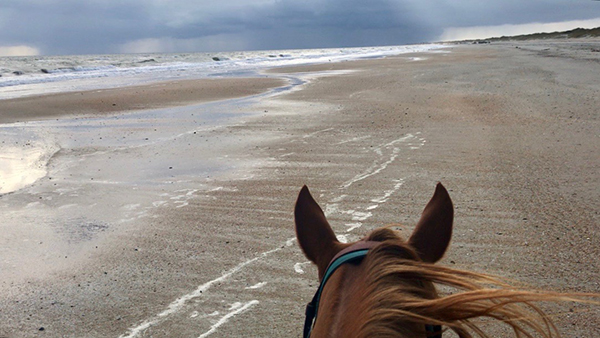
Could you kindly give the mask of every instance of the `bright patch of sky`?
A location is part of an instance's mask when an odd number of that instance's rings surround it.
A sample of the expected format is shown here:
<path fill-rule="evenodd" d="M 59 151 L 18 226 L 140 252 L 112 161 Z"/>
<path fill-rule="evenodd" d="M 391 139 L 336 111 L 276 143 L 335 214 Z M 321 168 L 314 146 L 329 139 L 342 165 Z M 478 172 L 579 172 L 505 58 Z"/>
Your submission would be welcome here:
<path fill-rule="evenodd" d="M 23 45 L 19 45 L 21 46 L 0 46 L 0 56 L 27 56 L 38 55 L 41 53 L 40 52 L 37 48 Z"/>
<path fill-rule="evenodd" d="M 512 24 L 493 26 L 461 27 L 457 28 L 452 27 L 446 28 L 439 40 L 446 41 L 480 39 L 495 37 L 521 35 L 525 34 L 558 32 L 570 30 L 577 28 L 593 28 L 600 27 L 600 18 L 595 19 L 566 21 L 564 22 L 542 23 Z"/>

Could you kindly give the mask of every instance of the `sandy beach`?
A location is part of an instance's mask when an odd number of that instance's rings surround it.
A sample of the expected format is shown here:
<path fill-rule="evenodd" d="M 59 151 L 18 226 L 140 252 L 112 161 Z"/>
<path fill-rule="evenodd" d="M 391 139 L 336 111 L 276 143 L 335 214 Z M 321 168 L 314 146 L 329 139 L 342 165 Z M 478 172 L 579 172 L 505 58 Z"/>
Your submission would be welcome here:
<path fill-rule="evenodd" d="M 63 167 L 62 160 L 79 154 L 59 150 L 49 162 L 48 174 L 27 188 L 0 197 L 3 214 L 0 286 L 0 337 L 300 337 L 304 318 L 304 308 L 318 286 L 316 272 L 301 253 L 294 239 L 293 206 L 301 186 L 307 184 L 342 240 L 357 240 L 373 229 L 391 223 L 404 223 L 403 231 L 409 234 L 439 180 L 448 188 L 456 209 L 452 244 L 441 265 L 505 276 L 537 289 L 573 292 L 600 292 L 600 232 L 599 225 L 600 195 L 600 65 L 599 40 L 565 40 L 452 46 L 445 50 L 386 58 L 269 70 L 268 78 L 204 80 L 92 92 L 82 92 L 0 101 L 1 123 L 72 118 L 74 114 L 116 116 L 124 119 L 141 110 L 182 106 L 181 117 L 202 111 L 236 110 L 242 117 L 215 128 L 208 122 L 167 143 L 167 126 L 156 142 L 133 126 L 138 139 L 150 138 L 143 146 L 114 152 L 110 164 L 105 161 L 109 142 L 79 156 L 84 160 Z M 600 308 L 575 304 L 549 305 L 543 307 L 554 316 L 563 337 L 599 337 Z M 140 158 L 139 171 L 158 153 L 170 162 L 160 162 L 161 167 L 185 168 L 169 192 L 159 184 L 124 183 L 122 164 Z M 235 99 L 285 85 L 278 77 L 291 74 L 307 82 L 287 92 L 241 101 Z M 206 157 L 207 175 L 185 175 Z M 128 215 L 132 221 L 96 221 L 110 213 Z M 39 228 L 35 221 L 47 213 L 55 215 L 50 225 Z M 77 206 L 84 193 L 98 201 L 94 206 Z M 490 326 L 490 336 L 509 336 L 501 327 Z M 71 212 L 78 214 L 66 225 L 58 222 Z M 14 219 L 29 219 L 32 224 L 14 224 Z M 3 113 L 20 110 L 26 115 Z"/>

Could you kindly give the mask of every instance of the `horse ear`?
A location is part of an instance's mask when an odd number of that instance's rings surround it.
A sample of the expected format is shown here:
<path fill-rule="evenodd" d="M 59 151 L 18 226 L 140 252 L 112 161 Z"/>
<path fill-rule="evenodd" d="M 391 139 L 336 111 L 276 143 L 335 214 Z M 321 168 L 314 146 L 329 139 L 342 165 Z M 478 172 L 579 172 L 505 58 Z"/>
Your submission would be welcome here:
<path fill-rule="evenodd" d="M 330 261 L 340 249 L 340 245 L 322 210 L 311 195 L 307 187 L 305 185 L 300 192 L 295 207 L 295 226 L 298 242 L 306 257 L 317 265 L 319 272 L 319 276 L 322 277 L 326 268 Z"/>
<path fill-rule="evenodd" d="M 449 245 L 452 233 L 453 213 L 453 207 L 452 202 L 448 193 L 441 183 L 438 183 L 435 192 L 433 196 L 426 206 L 418 223 L 409 240 L 409 244 L 417 251 L 421 259 L 426 262 L 434 263 L 441 259 Z"/>

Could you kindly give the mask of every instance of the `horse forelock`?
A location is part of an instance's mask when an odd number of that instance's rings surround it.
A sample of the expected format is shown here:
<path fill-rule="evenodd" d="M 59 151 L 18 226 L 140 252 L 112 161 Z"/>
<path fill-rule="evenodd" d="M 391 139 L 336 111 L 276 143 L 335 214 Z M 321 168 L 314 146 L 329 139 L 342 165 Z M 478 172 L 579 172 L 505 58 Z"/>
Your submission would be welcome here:
<path fill-rule="evenodd" d="M 425 325 L 443 325 L 457 333 L 461 337 L 472 337 L 471 331 L 482 337 L 488 337 L 478 323 L 471 320 L 480 317 L 491 317 L 504 322 L 517 334 L 527 336 L 533 332 L 543 337 L 554 337 L 559 336 L 554 324 L 530 301 L 561 300 L 561 295 L 518 290 L 497 278 L 482 274 L 439 266 L 419 260 L 416 251 L 394 231 L 386 227 L 372 232 L 365 240 L 382 242 L 371 250 L 362 262 L 366 275 L 364 279 L 365 283 L 363 323 L 357 337 L 426 337 Z M 434 285 L 445 285 L 450 291 L 445 291 L 443 296 L 439 297 Z"/>
<path fill-rule="evenodd" d="M 409 312 L 410 307 L 402 305 L 432 299 L 436 297 L 435 289 L 422 272 L 421 263 L 415 250 L 394 231 L 389 228 L 381 228 L 372 232 L 365 240 L 382 242 L 372 249 L 363 261 L 366 273 L 366 296 L 364 300 L 368 305 L 363 317 L 365 320 L 358 337 L 410 337 L 423 336 L 425 331 L 425 324 L 421 325 L 420 320 L 415 322 L 415 312 Z"/>

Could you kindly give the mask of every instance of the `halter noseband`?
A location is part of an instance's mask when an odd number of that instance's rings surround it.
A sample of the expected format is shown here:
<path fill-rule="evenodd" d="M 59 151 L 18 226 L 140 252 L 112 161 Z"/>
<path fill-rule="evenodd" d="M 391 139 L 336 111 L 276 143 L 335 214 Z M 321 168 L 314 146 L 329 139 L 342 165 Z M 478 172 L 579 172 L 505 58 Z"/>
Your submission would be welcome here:
<path fill-rule="evenodd" d="M 327 281 L 337 268 L 346 263 L 361 261 L 367 254 L 370 249 L 381 243 L 382 242 L 370 241 L 360 241 L 351 246 L 344 249 L 334 256 L 328 266 L 318 289 L 313 298 L 306 308 L 306 315 L 303 336 L 305 338 L 309 338 L 312 330 L 316 321 L 319 303 L 322 292 Z M 437 325 L 426 325 L 425 330 L 428 338 L 442 338 L 441 326 Z"/>

